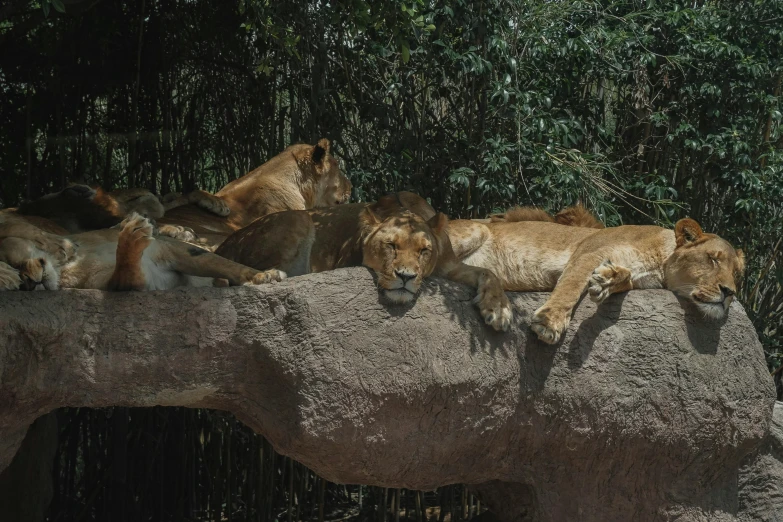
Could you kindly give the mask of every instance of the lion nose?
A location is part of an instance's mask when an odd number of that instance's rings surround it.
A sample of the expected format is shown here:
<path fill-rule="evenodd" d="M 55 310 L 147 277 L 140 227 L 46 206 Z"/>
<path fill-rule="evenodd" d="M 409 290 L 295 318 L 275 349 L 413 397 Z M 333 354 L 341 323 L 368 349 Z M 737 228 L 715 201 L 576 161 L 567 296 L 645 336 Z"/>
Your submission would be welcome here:
<path fill-rule="evenodd" d="M 722 295 L 722 296 L 724 300 L 735 295 L 735 292 L 731 289 L 725 286 L 721 285 L 719 285 Z"/>
<path fill-rule="evenodd" d="M 409 281 L 415 278 L 415 274 L 412 274 L 406 271 L 399 270 L 395 270 L 395 274 L 402 280 L 403 284 L 405 284 Z"/>

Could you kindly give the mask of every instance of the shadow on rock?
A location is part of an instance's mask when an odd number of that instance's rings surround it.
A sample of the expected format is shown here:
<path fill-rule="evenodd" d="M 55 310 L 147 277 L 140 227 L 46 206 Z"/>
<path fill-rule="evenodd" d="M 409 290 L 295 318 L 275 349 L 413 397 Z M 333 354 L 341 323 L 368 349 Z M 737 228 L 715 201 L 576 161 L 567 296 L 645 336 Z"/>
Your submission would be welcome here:
<path fill-rule="evenodd" d="M 609 328 L 616 325 L 622 312 L 622 306 L 628 292 L 610 296 L 607 300 L 600 304 L 594 314 L 581 322 L 569 344 L 568 363 L 571 369 L 581 368 L 589 356 L 598 337 Z"/>

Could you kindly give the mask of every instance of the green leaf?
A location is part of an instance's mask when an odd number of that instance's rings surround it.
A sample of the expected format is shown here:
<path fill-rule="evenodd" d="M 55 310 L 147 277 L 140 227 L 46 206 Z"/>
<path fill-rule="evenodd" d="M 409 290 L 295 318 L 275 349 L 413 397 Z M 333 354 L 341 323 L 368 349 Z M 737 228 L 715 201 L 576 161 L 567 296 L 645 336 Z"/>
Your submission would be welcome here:
<path fill-rule="evenodd" d="M 51 4 L 55 9 L 56 10 L 61 13 L 65 13 L 65 7 L 62 1 L 63 0 L 51 0 Z"/>
<path fill-rule="evenodd" d="M 43 0 L 41 5 L 45 17 L 49 16 L 51 4 L 50 4 L 49 0 Z"/>
<path fill-rule="evenodd" d="M 407 41 L 403 40 L 401 44 L 401 50 L 403 63 L 408 63 L 408 62 L 410 58 L 410 52 L 409 45 Z"/>

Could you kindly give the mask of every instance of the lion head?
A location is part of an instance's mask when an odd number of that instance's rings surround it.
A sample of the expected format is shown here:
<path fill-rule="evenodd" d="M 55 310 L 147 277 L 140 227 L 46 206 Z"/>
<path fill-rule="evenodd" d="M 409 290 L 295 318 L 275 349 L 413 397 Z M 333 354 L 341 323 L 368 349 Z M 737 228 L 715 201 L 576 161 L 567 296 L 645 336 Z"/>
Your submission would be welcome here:
<path fill-rule="evenodd" d="M 351 196 L 352 184 L 344 175 L 340 174 L 339 176 L 333 177 L 328 181 L 322 193 L 319 193 L 316 200 L 316 207 L 330 206 L 343 204 L 348 202 Z"/>
<path fill-rule="evenodd" d="M 338 205 L 347 202 L 350 197 L 351 185 L 350 180 L 341 172 L 338 161 L 331 153 L 331 141 L 325 138 L 318 141 L 316 145 L 298 144 L 289 146 L 281 156 L 286 158 L 286 153 L 290 153 L 295 159 L 298 169 L 298 174 L 303 182 L 302 186 L 311 185 L 313 192 L 313 207 L 324 207 Z M 278 168 L 276 164 L 274 168 Z"/>
<path fill-rule="evenodd" d="M 444 214 L 438 213 L 427 221 L 420 216 L 402 208 L 389 208 L 386 199 L 382 198 L 377 203 L 365 209 L 359 217 L 362 230 L 363 244 L 362 248 L 363 264 L 375 272 L 382 292 L 390 301 L 401 304 L 409 302 L 416 296 L 424 279 L 432 274 L 437 265 L 446 225 L 448 220 Z"/>
<path fill-rule="evenodd" d="M 31 241 L 22 238 L 11 237 L 0 240 L 0 260 L 18 271 L 22 283 L 21 290 L 34 290 L 41 286 L 48 290 L 55 290 L 59 288 L 59 275 L 47 253 L 38 249 Z"/>
<path fill-rule="evenodd" d="M 736 290 L 736 281 L 744 271 L 744 253 L 740 250 L 735 250 L 728 242 L 716 235 L 704 233 L 698 223 L 692 219 L 686 218 L 677 222 L 675 228 L 676 249 L 664 264 L 666 287 L 673 291 L 677 296 L 694 304 L 705 316 L 715 319 L 722 319 L 727 315 L 729 307 L 734 298 Z"/>

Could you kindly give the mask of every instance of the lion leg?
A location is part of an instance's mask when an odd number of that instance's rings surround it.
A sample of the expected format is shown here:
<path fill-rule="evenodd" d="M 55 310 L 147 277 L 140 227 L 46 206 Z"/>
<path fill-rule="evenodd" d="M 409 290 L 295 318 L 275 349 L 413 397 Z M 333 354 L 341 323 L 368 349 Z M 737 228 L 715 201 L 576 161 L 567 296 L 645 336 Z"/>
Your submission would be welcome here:
<path fill-rule="evenodd" d="M 188 202 L 195 204 L 201 208 L 213 214 L 223 217 L 229 215 L 230 211 L 230 208 L 226 202 L 220 197 L 202 190 L 195 190 L 187 195 Z"/>
<path fill-rule="evenodd" d="M 17 290 L 21 287 L 22 281 L 18 271 L 6 263 L 4 262 L 0 262 L 0 291 Z"/>
<path fill-rule="evenodd" d="M 477 295 L 474 300 L 479 308 L 480 312 L 486 323 L 499 331 L 506 331 L 510 326 L 512 315 L 510 303 L 504 291 L 500 280 L 491 270 L 475 267 L 461 263 L 456 263 L 447 269 L 443 275 L 453 281 L 469 285 L 477 289 Z"/>
<path fill-rule="evenodd" d="M 231 286 L 264 284 L 275 281 L 281 281 L 287 277 L 286 273 L 277 269 L 271 269 L 260 271 L 238 263 L 215 254 L 205 249 L 183 243 L 170 242 L 169 246 L 172 250 L 171 269 L 186 275 L 227 280 Z"/>
<path fill-rule="evenodd" d="M 161 200 L 161 204 L 162 203 L 166 212 L 174 208 L 186 205 L 189 203 L 188 197 L 178 192 L 167 193 Z"/>
<path fill-rule="evenodd" d="M 613 293 L 618 293 L 628 291 L 633 289 L 632 273 L 628 268 L 614 264 L 608 259 L 602 262 L 593 272 L 589 280 L 588 293 L 591 299 L 595 302 L 600 304 Z"/>
<path fill-rule="evenodd" d="M 144 290 L 148 284 L 142 267 L 142 259 L 145 249 L 154 241 L 153 234 L 153 226 L 149 220 L 133 212 L 121 224 L 121 230 L 119 234 L 116 253 L 116 261 L 113 273 L 108 282 L 107 289 L 113 291 Z"/>
<path fill-rule="evenodd" d="M 16 237 L 30 241 L 38 248 L 56 258 L 59 262 L 64 263 L 70 260 L 76 252 L 76 245 L 68 239 L 57 235 L 48 233 L 33 225 L 24 222 L 20 220 L 0 225 L 0 240 L 5 238 Z"/>
<path fill-rule="evenodd" d="M 184 242 L 195 243 L 199 241 L 199 237 L 191 228 L 183 226 L 170 224 L 165 224 L 158 227 L 158 235 L 172 238 Z"/>
<path fill-rule="evenodd" d="M 578 303 L 588 285 L 595 268 L 602 261 L 594 255 L 571 256 L 575 261 L 568 264 L 564 270 L 547 302 L 534 313 L 531 324 L 531 329 L 536 333 L 540 340 L 548 344 L 554 344 L 558 342 L 569 324 L 573 310 Z"/>

